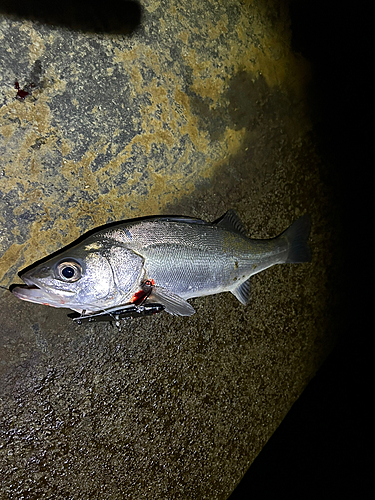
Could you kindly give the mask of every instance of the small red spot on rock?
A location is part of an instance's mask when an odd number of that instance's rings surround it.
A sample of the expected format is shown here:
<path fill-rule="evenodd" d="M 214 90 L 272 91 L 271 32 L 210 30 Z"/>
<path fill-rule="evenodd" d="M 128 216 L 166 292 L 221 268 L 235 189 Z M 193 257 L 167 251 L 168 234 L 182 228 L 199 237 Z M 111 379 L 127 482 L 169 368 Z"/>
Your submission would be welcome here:
<path fill-rule="evenodd" d="M 15 88 L 17 91 L 17 93 L 16 98 L 23 101 L 28 94 L 29 96 L 29 92 L 28 92 L 24 90 L 20 89 L 19 82 L 17 81 L 15 81 Z"/>

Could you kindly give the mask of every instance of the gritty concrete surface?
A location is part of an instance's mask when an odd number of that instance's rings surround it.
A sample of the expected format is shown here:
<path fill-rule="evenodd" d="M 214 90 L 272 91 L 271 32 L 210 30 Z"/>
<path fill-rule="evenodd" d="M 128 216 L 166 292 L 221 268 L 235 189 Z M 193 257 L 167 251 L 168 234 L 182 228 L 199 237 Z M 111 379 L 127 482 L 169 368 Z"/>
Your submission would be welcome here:
<path fill-rule="evenodd" d="M 291 51 L 288 12 L 284 4 L 216 1 L 161 2 L 144 0 L 141 24 L 131 36 L 87 33 L 7 17 L 0 17 L 1 106 L 0 111 L 0 278 L 5 288 L 17 280 L 17 271 L 67 244 L 87 230 L 112 221 L 152 214 L 182 214 L 213 220 L 230 208 L 236 209 L 252 237 L 266 238 L 277 235 L 300 215 L 308 211 L 314 220 L 310 242 L 313 252 L 312 264 L 273 267 L 253 278 L 251 304 L 245 309 L 230 293 L 193 300 L 197 313 L 188 319 L 166 315 L 124 322 L 120 330 L 110 324 L 75 326 L 64 311 L 22 302 L 3 290 L 0 355 L 1 433 L 0 464 L 1 498 L 226 499 L 336 343 L 330 328 L 329 275 L 334 259 L 330 228 L 335 224 L 335 211 L 328 189 L 320 177 L 320 160 L 315 150 L 305 92 L 309 77 L 308 63 Z"/>

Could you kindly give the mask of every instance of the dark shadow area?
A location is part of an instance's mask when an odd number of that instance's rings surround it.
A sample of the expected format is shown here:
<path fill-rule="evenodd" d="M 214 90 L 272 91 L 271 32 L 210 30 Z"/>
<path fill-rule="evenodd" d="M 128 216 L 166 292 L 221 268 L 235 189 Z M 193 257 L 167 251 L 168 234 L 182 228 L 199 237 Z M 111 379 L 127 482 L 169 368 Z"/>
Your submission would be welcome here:
<path fill-rule="evenodd" d="M 345 496 L 365 497 L 369 495 L 370 467 L 367 450 L 371 432 L 366 426 L 368 407 L 368 373 L 371 329 L 368 328 L 371 292 L 368 287 L 367 251 L 372 231 L 371 187 L 373 183 L 370 150 L 374 107 L 370 92 L 369 61 L 366 56 L 371 30 L 368 26 L 369 13 L 362 10 L 360 5 L 345 5 L 339 2 L 296 0 L 290 3 L 293 49 L 309 60 L 312 66 L 313 77 L 309 90 L 311 116 L 314 124 L 314 139 L 324 169 L 320 172 L 322 180 L 330 188 L 335 209 L 339 212 L 341 223 L 338 227 L 332 227 L 332 237 L 336 242 L 341 262 L 332 264 L 329 288 L 330 295 L 336 295 L 336 310 L 332 311 L 336 323 L 331 326 L 339 331 L 339 343 L 247 472 L 243 479 L 229 499 L 271 499 L 283 496 L 293 499 L 339 498 Z"/>
<path fill-rule="evenodd" d="M 93 2 L 86 0 L 78 2 L 74 0 L 66 0 L 62 4 L 45 0 L 38 0 L 34 1 L 22 0 L 16 2 L 12 0 L 0 0 L 0 14 L 7 15 L 19 19 L 23 19 L 35 21 L 55 27 L 63 27 L 74 30 L 90 33 L 101 33 L 127 35 L 131 35 L 141 23 L 142 11 L 140 3 L 134 0 L 120 0 L 113 4 L 105 2 Z"/>

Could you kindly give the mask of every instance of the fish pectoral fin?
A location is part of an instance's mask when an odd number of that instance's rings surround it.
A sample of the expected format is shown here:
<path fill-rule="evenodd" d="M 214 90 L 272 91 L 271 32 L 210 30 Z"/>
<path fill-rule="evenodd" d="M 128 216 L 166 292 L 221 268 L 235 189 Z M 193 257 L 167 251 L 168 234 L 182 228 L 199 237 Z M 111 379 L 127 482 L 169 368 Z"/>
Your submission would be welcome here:
<path fill-rule="evenodd" d="M 244 305 L 246 305 L 249 303 L 250 299 L 250 277 L 247 281 L 243 282 L 240 286 L 230 292 Z"/>
<path fill-rule="evenodd" d="M 149 300 L 160 303 L 165 307 L 165 311 L 173 315 L 186 316 L 192 316 L 195 312 L 194 308 L 184 299 L 177 295 L 162 287 L 154 286 L 150 295 Z"/>

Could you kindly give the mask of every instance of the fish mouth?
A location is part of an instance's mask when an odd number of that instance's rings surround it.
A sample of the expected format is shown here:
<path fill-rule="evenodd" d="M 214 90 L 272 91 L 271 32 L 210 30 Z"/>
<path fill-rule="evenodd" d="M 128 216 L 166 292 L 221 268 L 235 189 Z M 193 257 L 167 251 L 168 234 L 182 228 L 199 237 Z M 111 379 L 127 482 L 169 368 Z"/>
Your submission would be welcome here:
<path fill-rule="evenodd" d="M 58 294 L 46 289 L 42 289 L 29 278 L 22 278 L 26 284 L 24 285 L 17 285 L 10 290 L 18 299 L 59 308 L 64 307 L 70 308 L 67 302 L 69 302 L 69 297 L 74 296 L 74 292 L 60 289 Z"/>

